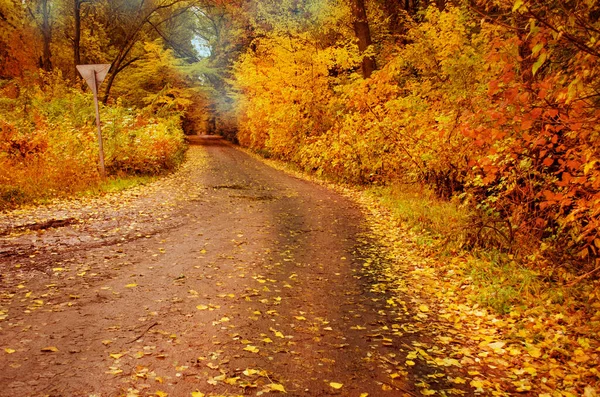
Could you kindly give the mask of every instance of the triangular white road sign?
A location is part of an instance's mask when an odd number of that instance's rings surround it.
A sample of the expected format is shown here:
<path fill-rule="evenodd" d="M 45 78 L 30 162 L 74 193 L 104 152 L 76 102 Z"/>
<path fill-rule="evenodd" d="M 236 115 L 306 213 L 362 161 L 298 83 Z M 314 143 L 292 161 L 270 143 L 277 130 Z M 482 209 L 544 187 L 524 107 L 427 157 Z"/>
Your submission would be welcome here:
<path fill-rule="evenodd" d="M 100 85 L 105 78 L 112 64 L 92 64 L 90 65 L 77 65 L 76 67 L 79 72 L 84 79 L 95 94 L 97 94 L 97 90 Z"/>

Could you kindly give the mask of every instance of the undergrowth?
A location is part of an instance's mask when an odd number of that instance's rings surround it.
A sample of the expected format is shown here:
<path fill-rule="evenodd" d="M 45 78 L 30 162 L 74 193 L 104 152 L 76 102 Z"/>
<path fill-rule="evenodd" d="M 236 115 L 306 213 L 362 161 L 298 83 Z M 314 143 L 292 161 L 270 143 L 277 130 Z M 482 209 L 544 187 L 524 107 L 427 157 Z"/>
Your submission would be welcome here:
<path fill-rule="evenodd" d="M 471 215 L 466 208 L 462 207 L 456 202 L 443 201 L 437 198 L 433 192 L 424 187 L 415 188 L 414 186 L 402 184 L 403 185 L 375 186 L 367 188 L 366 194 L 375 197 L 385 206 L 390 208 L 397 217 L 407 226 L 420 234 L 420 242 L 429 246 L 443 246 L 444 250 L 454 252 L 464 246 L 468 239 L 468 231 Z"/>
<path fill-rule="evenodd" d="M 469 296 L 470 300 L 501 315 L 508 315 L 514 310 L 524 310 L 551 305 L 562 305 L 565 301 L 576 302 L 583 308 L 587 307 L 588 295 L 594 290 L 595 280 L 581 279 L 563 267 L 527 262 L 527 258 L 517 257 L 509 252 L 504 252 L 495 248 L 492 244 L 486 246 L 485 241 L 478 241 L 478 246 L 473 246 L 473 220 L 476 216 L 458 202 L 439 199 L 429 190 L 408 185 L 394 185 L 383 187 L 369 187 L 366 191 L 367 196 L 374 198 L 384 207 L 388 208 L 404 227 L 415 233 L 415 243 L 421 248 L 439 257 L 441 262 L 456 256 L 460 257 L 464 276 L 471 285 Z M 530 257 L 529 260 L 535 261 L 535 257 Z M 594 308 L 588 307 L 592 314 Z"/>
<path fill-rule="evenodd" d="M 147 177 L 175 169 L 184 159 L 185 145 L 181 122 L 181 113 L 175 108 L 163 107 L 159 109 L 127 107 L 121 101 L 100 107 L 104 148 L 104 160 L 109 179 L 101 181 L 98 164 L 99 156 L 92 96 L 73 87 L 58 74 L 42 74 L 36 82 L 14 81 L 10 83 L 19 89 L 17 95 L 9 96 L 0 91 L 0 111 L 4 117 L 0 120 L 0 211 L 23 204 L 39 202 L 86 192 L 119 189 L 121 185 L 135 184 Z"/>
<path fill-rule="evenodd" d="M 87 189 L 79 193 L 81 196 L 95 196 L 107 193 L 119 192 L 134 187 L 148 184 L 156 180 L 159 177 L 152 175 L 127 175 L 123 176 L 113 176 L 101 181 L 96 185 L 91 186 Z"/>

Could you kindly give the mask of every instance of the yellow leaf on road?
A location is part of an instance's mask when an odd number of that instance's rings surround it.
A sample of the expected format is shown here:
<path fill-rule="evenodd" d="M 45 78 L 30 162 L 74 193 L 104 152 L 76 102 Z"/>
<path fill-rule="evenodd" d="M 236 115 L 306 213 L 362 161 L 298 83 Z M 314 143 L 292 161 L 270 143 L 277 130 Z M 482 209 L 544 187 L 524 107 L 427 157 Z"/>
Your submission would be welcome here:
<path fill-rule="evenodd" d="M 598 392 L 597 394 L 596 388 L 590 385 L 589 385 L 584 388 L 584 392 L 583 397 L 597 397 Z"/>
<path fill-rule="evenodd" d="M 155 392 L 155 395 L 158 397 L 167 397 L 168 395 L 168 393 L 167 393 L 159 390 Z"/>
<path fill-rule="evenodd" d="M 285 337 L 283 333 L 272 328 L 269 329 L 274 333 L 276 337 L 283 338 Z"/>
<path fill-rule="evenodd" d="M 330 382 L 330 386 L 335 389 L 339 389 L 343 387 L 343 384 L 334 382 Z"/>
<path fill-rule="evenodd" d="M 43 352 L 57 352 L 58 350 L 58 348 L 53 346 L 49 346 L 51 347 L 45 347 L 40 350 Z"/>
<path fill-rule="evenodd" d="M 239 377 L 234 377 L 230 378 L 226 378 L 224 381 L 224 383 L 235 386 L 237 382 L 239 379 Z"/>
<path fill-rule="evenodd" d="M 542 353 L 540 349 L 534 346 L 532 346 L 527 348 L 527 351 L 531 357 L 536 358 L 537 358 L 541 357 Z"/>
<path fill-rule="evenodd" d="M 484 385 L 483 381 L 477 380 L 472 380 L 470 383 L 471 386 L 478 389 L 483 389 Z"/>
<path fill-rule="evenodd" d="M 124 372 L 123 371 L 123 370 L 116 367 L 110 367 L 108 372 L 107 370 L 105 373 L 114 375 L 118 375 Z"/>
<path fill-rule="evenodd" d="M 129 288 L 133 288 L 139 286 L 135 283 L 131 283 L 129 284 L 128 284 L 124 287 Z"/>
<path fill-rule="evenodd" d="M 7 354 L 11 354 L 15 352 L 16 350 L 10 348 L 6 348 L 4 349 Z"/>
<path fill-rule="evenodd" d="M 197 391 L 193 392 L 191 394 L 192 397 L 205 397 L 205 394 L 201 392 Z"/>
<path fill-rule="evenodd" d="M 279 384 L 276 384 L 272 383 L 266 386 L 272 391 L 277 391 L 281 392 L 286 393 L 286 391 L 283 385 Z"/>
<path fill-rule="evenodd" d="M 242 350 L 248 351 L 253 353 L 257 353 L 259 352 L 259 348 L 255 347 L 257 346 L 248 345 Z"/>
<path fill-rule="evenodd" d="M 419 310 L 422 312 L 429 312 L 429 307 L 426 305 L 422 304 L 419 306 Z"/>

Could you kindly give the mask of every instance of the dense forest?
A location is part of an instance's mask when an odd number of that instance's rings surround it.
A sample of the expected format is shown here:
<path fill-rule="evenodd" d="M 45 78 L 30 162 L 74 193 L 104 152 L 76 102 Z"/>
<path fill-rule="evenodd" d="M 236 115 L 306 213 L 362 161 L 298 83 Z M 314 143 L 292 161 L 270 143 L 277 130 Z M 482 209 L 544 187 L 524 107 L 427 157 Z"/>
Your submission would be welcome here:
<path fill-rule="evenodd" d="M 183 157 L 185 133 L 219 133 L 263 155 L 288 161 L 318 175 L 354 184 L 416 186 L 469 210 L 468 229 L 463 244 L 468 247 L 485 245 L 523 258 L 534 266 L 561 265 L 585 274 L 597 270 L 600 245 L 600 6 L 596 1 L 486 0 L 246 0 L 0 0 L 0 196 L 4 205 L 80 189 L 99 180 L 91 96 L 74 68 L 77 64 L 112 63 L 101 93 L 108 171 L 113 175 L 156 173 L 177 166 Z"/>

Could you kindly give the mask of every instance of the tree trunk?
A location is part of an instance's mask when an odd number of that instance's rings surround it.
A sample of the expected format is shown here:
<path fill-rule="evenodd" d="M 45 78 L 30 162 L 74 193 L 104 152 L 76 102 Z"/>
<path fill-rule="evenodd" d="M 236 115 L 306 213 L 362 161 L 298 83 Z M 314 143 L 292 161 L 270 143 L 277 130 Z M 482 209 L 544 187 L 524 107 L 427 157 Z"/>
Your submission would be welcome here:
<path fill-rule="evenodd" d="M 361 54 L 365 52 L 372 43 L 364 0 L 352 0 L 352 5 L 353 23 L 355 34 L 358 40 L 358 47 Z M 373 56 L 364 56 L 362 62 L 362 73 L 364 78 L 368 78 L 376 68 L 376 63 Z"/>
<path fill-rule="evenodd" d="M 120 66 L 120 61 L 113 62 L 113 63 L 111 67 L 111 71 L 109 72 L 108 79 L 107 81 L 103 99 L 102 100 L 103 104 L 107 105 L 110 94 L 110 92 L 112 87 Z"/>
<path fill-rule="evenodd" d="M 73 44 L 74 66 L 80 65 L 81 63 L 80 49 L 81 31 L 81 0 L 73 0 L 74 4 L 74 23 Z M 75 71 L 75 76 L 77 76 L 77 71 Z"/>
<path fill-rule="evenodd" d="M 49 0 L 42 0 L 41 4 L 42 22 L 40 28 L 42 34 L 43 42 L 43 53 L 40 67 L 41 66 L 43 70 L 48 71 L 52 70 L 51 54 L 51 50 L 50 46 L 52 38 L 52 29 L 50 17 L 50 7 Z"/>

